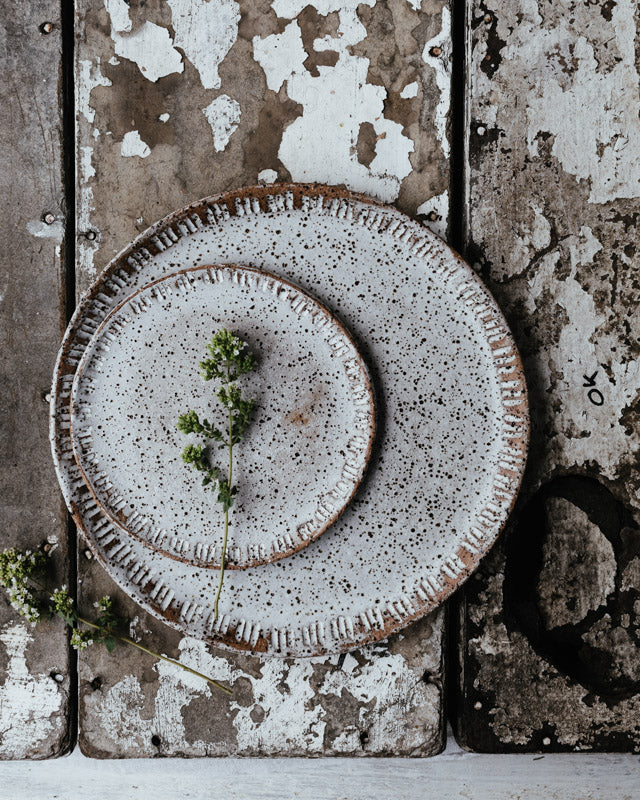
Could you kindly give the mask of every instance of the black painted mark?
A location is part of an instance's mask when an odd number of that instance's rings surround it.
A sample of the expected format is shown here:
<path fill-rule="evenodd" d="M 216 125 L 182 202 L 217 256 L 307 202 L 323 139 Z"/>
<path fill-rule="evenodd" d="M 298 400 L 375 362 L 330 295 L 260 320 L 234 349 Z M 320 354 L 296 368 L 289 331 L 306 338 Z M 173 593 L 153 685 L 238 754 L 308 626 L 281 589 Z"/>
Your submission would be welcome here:
<path fill-rule="evenodd" d="M 591 387 L 587 393 L 587 396 L 591 403 L 596 406 L 602 406 L 604 403 L 604 397 L 602 393 L 599 389 L 595 388 L 596 378 L 598 371 L 596 370 L 591 376 L 583 375 L 584 382 L 583 387 L 586 388 Z"/>
<path fill-rule="evenodd" d="M 640 597 L 640 587 L 626 585 L 622 578 L 625 569 L 634 558 L 640 557 L 640 530 L 630 510 L 614 496 L 610 490 L 597 480 L 581 475 L 554 478 L 539 490 L 521 511 L 507 538 L 503 598 L 505 623 L 508 629 L 521 631 L 537 653 L 564 675 L 575 680 L 607 702 L 617 702 L 640 692 L 639 671 L 623 669 L 609 638 L 603 635 L 601 643 L 583 637 L 595 628 L 603 634 L 623 626 L 625 618 L 634 620 L 636 604 Z M 541 612 L 537 585 L 544 565 L 544 543 L 550 532 L 547 528 L 545 504 L 549 498 L 563 498 L 581 509 L 612 545 L 616 561 L 615 590 L 600 607 L 589 611 L 582 620 L 549 629 Z M 629 646 L 635 647 L 640 659 L 640 627 L 629 626 Z"/>

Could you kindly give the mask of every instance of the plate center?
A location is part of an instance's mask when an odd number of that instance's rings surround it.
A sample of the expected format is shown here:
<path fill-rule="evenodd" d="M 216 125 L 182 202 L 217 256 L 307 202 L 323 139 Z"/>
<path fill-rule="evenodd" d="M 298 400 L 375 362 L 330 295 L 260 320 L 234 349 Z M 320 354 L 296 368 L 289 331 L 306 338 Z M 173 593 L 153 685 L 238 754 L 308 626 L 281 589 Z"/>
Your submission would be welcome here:
<path fill-rule="evenodd" d="M 367 370 L 349 332 L 326 308 L 297 286 L 255 269 L 226 265 L 180 271 L 140 289 L 108 316 L 93 337 L 77 373 L 72 394 L 72 438 L 75 457 L 87 485 L 105 513 L 124 530 L 162 553 L 200 566 L 219 567 L 222 547 L 222 514 L 213 493 L 201 487 L 201 475 L 183 464 L 180 453 L 187 444 L 201 444 L 201 436 L 180 434 L 176 426 L 178 416 L 192 409 L 224 431 L 226 412 L 215 397 L 213 383 L 201 380 L 199 363 L 206 355 L 206 343 L 224 326 L 246 341 L 257 362 L 255 371 L 240 378 L 244 396 L 255 398 L 257 406 L 244 441 L 234 447 L 234 481 L 238 491 L 230 516 L 227 568 L 243 568 L 273 561 L 302 549 L 326 530 L 338 518 L 354 494 L 366 470 L 374 434 L 373 394 Z M 208 451 L 212 465 L 225 469 L 226 453 L 211 441 Z"/>

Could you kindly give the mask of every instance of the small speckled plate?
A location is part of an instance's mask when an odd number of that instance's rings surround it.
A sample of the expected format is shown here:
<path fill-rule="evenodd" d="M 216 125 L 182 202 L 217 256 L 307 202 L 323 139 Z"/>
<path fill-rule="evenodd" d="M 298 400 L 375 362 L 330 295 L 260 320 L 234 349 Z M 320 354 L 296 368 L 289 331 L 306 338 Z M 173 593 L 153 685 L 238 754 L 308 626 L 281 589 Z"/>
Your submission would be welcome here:
<path fill-rule="evenodd" d="M 240 336 L 257 358 L 257 371 L 240 379 L 244 390 L 258 402 L 247 440 L 236 446 L 234 481 L 240 491 L 230 514 L 227 568 L 247 568 L 288 556 L 308 545 L 334 523 L 353 496 L 366 470 L 374 434 L 374 401 L 369 376 L 355 344 L 343 325 L 308 293 L 266 272 L 225 264 L 180 271 L 140 289 L 108 315 L 89 343 L 75 376 L 71 399 L 72 442 L 77 463 L 98 505 L 113 524 L 165 555 L 204 567 L 221 566 L 221 515 L 213 494 L 201 487 L 201 476 L 183 463 L 180 454 L 186 443 L 201 443 L 201 437 L 186 437 L 176 429 L 178 415 L 192 409 L 224 430 L 226 421 L 212 384 L 201 380 L 199 365 L 211 336 L 223 326 Z M 223 469 L 227 452 L 210 451 Z"/>
<path fill-rule="evenodd" d="M 491 546 L 508 518 L 523 475 L 528 443 L 528 410 L 526 388 L 519 355 L 501 311 L 474 271 L 438 237 L 399 211 L 336 187 L 290 184 L 247 188 L 199 201 L 168 216 L 144 233 L 117 256 L 95 282 L 77 308 L 61 347 L 54 378 L 51 433 L 55 464 L 66 501 L 82 534 L 110 575 L 141 606 L 183 632 L 221 646 L 279 656 L 310 656 L 347 650 L 384 637 L 431 611 L 465 581 Z M 112 522 L 97 504 L 78 467 L 71 442 L 70 398 L 75 376 L 90 341 L 109 313 L 142 287 L 186 268 L 225 263 L 253 266 L 295 283 L 336 314 L 349 330 L 369 370 L 376 397 L 376 436 L 368 468 L 359 490 L 336 522 L 308 546 L 284 559 L 227 573 L 217 620 L 213 613 L 215 571 L 156 552 Z M 178 397 L 179 411 L 188 398 Z"/>

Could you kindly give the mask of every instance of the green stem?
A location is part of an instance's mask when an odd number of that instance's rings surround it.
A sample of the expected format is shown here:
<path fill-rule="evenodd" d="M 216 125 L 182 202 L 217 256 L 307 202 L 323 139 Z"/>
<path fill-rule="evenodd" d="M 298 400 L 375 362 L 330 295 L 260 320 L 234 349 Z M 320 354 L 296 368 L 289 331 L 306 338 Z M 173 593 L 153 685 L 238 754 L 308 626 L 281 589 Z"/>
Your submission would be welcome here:
<path fill-rule="evenodd" d="M 105 631 L 102 627 L 82 617 L 78 616 L 78 621 L 93 629 L 98 630 L 109 635 L 123 643 L 134 647 L 143 652 L 180 668 L 204 680 L 217 688 L 230 695 L 233 695 L 232 691 L 222 685 L 208 676 L 193 669 L 175 660 L 149 649 L 127 637 Z"/>
<path fill-rule="evenodd" d="M 226 554 L 228 534 L 228 529 L 229 511 L 227 506 L 224 513 L 224 532 L 219 582 L 214 603 L 214 620 L 218 619 L 218 605 L 223 583 L 225 568 Z M 228 479 L 227 486 L 230 493 L 231 487 L 233 469 L 233 452 L 232 425 L 233 421 L 231 408 L 228 408 L 228 458 L 229 462 L 228 469 Z M 227 376 L 229 380 L 229 369 L 227 366 Z"/>
<path fill-rule="evenodd" d="M 125 644 L 132 646 L 145 653 L 159 659 L 178 667 L 202 679 L 224 692 L 232 696 L 233 692 L 210 677 L 191 668 L 175 660 L 149 649 L 129 638 L 106 630 L 99 625 L 76 614 L 76 619 L 91 629 L 98 630 L 105 634 L 114 638 Z M 35 586 L 47 595 L 51 599 L 52 597 L 50 592 L 46 586 L 32 576 L 28 578 Z"/>

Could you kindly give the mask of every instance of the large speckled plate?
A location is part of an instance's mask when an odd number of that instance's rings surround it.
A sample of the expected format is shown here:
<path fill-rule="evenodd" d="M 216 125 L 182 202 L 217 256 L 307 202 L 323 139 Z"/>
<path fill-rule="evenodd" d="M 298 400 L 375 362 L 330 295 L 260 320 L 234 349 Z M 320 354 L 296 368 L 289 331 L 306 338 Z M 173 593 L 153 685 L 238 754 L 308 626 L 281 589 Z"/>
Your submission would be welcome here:
<path fill-rule="evenodd" d="M 345 650 L 382 637 L 431 611 L 465 580 L 494 541 L 506 521 L 521 480 L 528 442 L 527 396 L 519 358 L 507 326 L 495 302 L 474 272 L 436 236 L 395 210 L 335 188 L 299 185 L 243 189 L 194 204 L 163 219 L 117 256 L 84 297 L 65 336 L 56 367 L 52 400 L 52 440 L 54 457 L 64 495 L 78 525 L 110 575 L 143 607 L 185 632 L 221 645 L 281 656 L 313 655 Z M 376 392 L 377 434 L 368 470 L 357 494 L 334 525 L 303 550 L 279 561 L 226 574 L 219 619 L 213 617 L 214 572 L 157 553 L 113 524 L 100 509 L 76 465 L 70 438 L 69 401 L 75 373 L 91 338 L 110 311 L 141 287 L 177 270 L 216 263 L 237 263 L 261 268 L 298 284 L 339 317 L 352 335 L 370 371 Z"/>
<path fill-rule="evenodd" d="M 175 428 L 179 414 L 193 409 L 225 431 L 226 414 L 214 396 L 215 385 L 202 381 L 199 365 L 212 334 L 224 326 L 241 337 L 257 359 L 257 369 L 240 380 L 245 393 L 257 401 L 248 440 L 235 446 L 234 483 L 240 490 L 230 514 L 227 568 L 242 568 L 267 563 L 302 549 L 332 525 L 352 498 L 365 472 L 374 436 L 373 395 L 366 367 L 345 327 L 306 292 L 265 272 L 230 265 L 193 268 L 165 277 L 134 293 L 106 317 L 89 343 L 75 376 L 71 401 L 72 443 L 77 463 L 100 508 L 112 522 L 151 547 L 171 557 L 205 567 L 220 567 L 222 517 L 213 494 L 201 488 L 201 475 L 185 467 L 180 454 L 186 443 L 201 443 L 200 436 L 185 437 Z M 226 450 L 208 448 L 218 468 L 226 469 Z"/>

